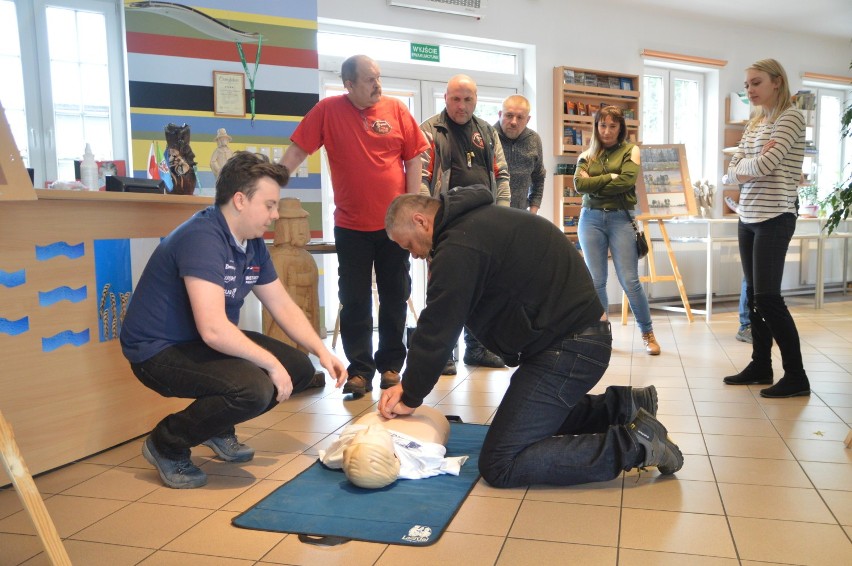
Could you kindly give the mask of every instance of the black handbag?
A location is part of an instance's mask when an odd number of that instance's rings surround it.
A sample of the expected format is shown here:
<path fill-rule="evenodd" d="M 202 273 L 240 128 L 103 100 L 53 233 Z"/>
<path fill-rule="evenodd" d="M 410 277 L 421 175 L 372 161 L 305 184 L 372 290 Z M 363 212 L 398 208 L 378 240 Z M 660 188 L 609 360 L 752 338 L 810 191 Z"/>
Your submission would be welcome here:
<path fill-rule="evenodd" d="M 632 225 L 635 235 L 635 240 L 638 258 L 641 259 L 647 255 L 649 251 L 649 246 L 643 231 L 640 231 L 634 219 L 627 210 L 626 201 L 623 194 L 619 195 L 621 201 L 623 210 Z"/>

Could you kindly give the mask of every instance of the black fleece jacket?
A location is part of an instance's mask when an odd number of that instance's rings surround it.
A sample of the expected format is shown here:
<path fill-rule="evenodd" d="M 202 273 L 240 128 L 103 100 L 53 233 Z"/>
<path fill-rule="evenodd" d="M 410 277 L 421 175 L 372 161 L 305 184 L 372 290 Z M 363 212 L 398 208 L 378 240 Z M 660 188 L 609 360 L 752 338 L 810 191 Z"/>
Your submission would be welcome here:
<path fill-rule="evenodd" d="M 437 381 L 463 326 L 467 326 L 485 347 L 503 357 L 509 365 L 515 366 L 570 334 L 581 331 L 600 319 L 603 310 L 586 267 L 574 245 L 548 220 L 524 211 L 493 205 L 493 195 L 485 186 L 457 187 L 440 196 L 443 205 L 436 214 L 426 304 L 412 337 L 402 381 L 403 389 L 402 403 L 412 408 L 420 405 Z"/>

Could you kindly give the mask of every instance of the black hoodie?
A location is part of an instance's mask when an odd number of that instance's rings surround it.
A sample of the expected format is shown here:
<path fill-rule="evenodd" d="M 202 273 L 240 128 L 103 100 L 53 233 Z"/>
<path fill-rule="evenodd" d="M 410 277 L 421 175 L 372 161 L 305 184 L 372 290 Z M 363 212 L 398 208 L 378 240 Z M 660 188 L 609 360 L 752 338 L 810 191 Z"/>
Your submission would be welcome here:
<path fill-rule="evenodd" d="M 464 325 L 491 351 L 503 357 L 509 365 L 515 366 L 571 333 L 581 331 L 600 319 L 603 310 L 586 267 L 576 248 L 557 227 L 542 217 L 524 211 L 493 205 L 493 195 L 485 186 L 477 185 L 470 187 L 457 187 L 440 196 L 443 205 L 436 214 L 426 304 L 412 338 L 402 382 L 404 391 L 401 402 L 410 407 L 418 407 L 437 381 Z"/>

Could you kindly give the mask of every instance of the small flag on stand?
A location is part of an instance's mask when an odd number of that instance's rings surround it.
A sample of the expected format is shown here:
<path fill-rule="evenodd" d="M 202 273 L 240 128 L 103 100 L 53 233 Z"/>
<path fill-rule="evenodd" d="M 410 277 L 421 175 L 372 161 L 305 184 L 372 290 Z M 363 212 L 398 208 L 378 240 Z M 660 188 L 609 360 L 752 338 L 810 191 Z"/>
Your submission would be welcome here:
<path fill-rule="evenodd" d="M 147 179 L 160 179 L 160 176 L 158 168 L 158 163 L 156 158 L 155 149 L 155 144 L 152 140 L 150 148 L 147 165 Z"/>
<path fill-rule="evenodd" d="M 159 174 L 158 178 L 162 179 L 166 186 L 168 192 L 172 192 L 174 185 L 172 177 L 169 168 L 168 162 L 159 146 L 159 142 L 156 142 L 156 163 L 158 164 Z"/>

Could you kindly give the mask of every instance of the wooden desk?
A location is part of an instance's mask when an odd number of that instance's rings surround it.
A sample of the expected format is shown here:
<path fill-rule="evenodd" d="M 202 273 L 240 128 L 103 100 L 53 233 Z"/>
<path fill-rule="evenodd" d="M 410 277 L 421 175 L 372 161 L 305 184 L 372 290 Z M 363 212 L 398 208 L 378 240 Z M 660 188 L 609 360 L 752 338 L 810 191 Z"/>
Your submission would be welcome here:
<path fill-rule="evenodd" d="M 0 202 L 0 348 L 3 353 L 0 371 L 0 410 L 14 428 L 20 449 L 32 474 L 52 469 L 111 447 L 148 432 L 163 416 L 188 404 L 186 400 L 165 399 L 141 385 L 133 375 L 114 336 L 104 340 L 99 336 L 104 324 L 98 313 L 105 294 L 96 279 L 95 244 L 103 241 L 163 237 L 201 208 L 212 204 L 212 198 L 174 195 L 36 190 L 37 200 Z M 125 256 L 111 258 L 118 262 L 131 261 Z"/>

